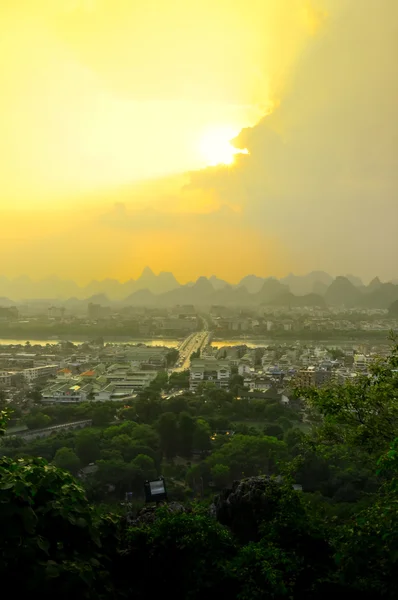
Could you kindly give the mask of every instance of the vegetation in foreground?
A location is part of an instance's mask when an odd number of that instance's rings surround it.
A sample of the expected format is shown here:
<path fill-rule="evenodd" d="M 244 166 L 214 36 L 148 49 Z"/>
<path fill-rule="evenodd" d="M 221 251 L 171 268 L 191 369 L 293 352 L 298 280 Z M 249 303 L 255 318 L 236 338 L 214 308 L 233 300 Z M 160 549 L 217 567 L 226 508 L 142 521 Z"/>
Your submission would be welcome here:
<path fill-rule="evenodd" d="M 398 349 L 395 345 L 388 359 L 374 364 L 370 377 L 361 377 L 345 385 L 304 391 L 311 428 L 308 434 L 287 425 L 267 435 L 253 427 L 228 439 L 224 435 L 214 441 L 201 460 L 186 470 L 186 481 L 201 479 L 204 486 L 217 482 L 220 492 L 211 510 L 205 497 L 199 504 L 189 494 L 183 508 L 161 507 L 147 520 L 142 513 L 133 519 L 87 499 L 88 490 L 68 472 L 41 458 L 21 456 L 21 447 L 0 460 L 0 574 L 4 589 L 17 589 L 24 593 L 37 592 L 42 597 L 70 598 L 72 594 L 82 598 L 149 598 L 164 594 L 183 599 L 230 597 L 242 600 L 261 598 L 318 598 L 331 593 L 362 599 L 396 598 L 398 587 L 398 487 L 397 480 L 398 418 Z M 208 441 L 206 424 L 201 424 L 198 413 L 157 412 L 155 397 L 139 398 L 148 418 L 138 423 L 129 419 L 100 431 L 107 441 L 117 439 L 118 453 L 133 451 L 129 462 L 137 484 L 153 467 L 155 475 L 168 454 L 192 454 L 194 432 L 203 441 Z M 221 418 L 222 402 L 215 402 L 204 423 Z M 178 449 L 170 447 L 170 431 L 177 432 Z M 147 459 L 156 442 L 158 446 L 150 464 Z M 303 492 L 293 490 L 294 483 L 301 483 Z M 116 454 L 106 468 L 111 474 Z M 98 452 L 109 451 L 102 444 L 100 437 Z M 232 479 L 242 479 L 241 483 L 232 484 Z M 132 455 L 145 446 L 147 451 Z M 212 390 L 203 392 L 210 398 Z M 229 489 L 222 492 L 223 482 Z"/>

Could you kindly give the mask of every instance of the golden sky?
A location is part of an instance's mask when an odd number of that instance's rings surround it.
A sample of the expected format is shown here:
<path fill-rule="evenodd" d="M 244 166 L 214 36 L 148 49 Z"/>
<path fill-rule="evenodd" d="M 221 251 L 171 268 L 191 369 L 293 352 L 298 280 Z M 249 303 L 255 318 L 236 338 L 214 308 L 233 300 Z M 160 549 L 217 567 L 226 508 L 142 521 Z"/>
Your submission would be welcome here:
<path fill-rule="evenodd" d="M 374 272 L 393 278 L 393 261 L 383 260 L 384 226 L 391 227 L 391 218 L 374 219 L 375 203 L 390 212 L 397 181 L 392 157 L 397 99 L 392 26 L 398 8 L 394 0 L 92 0 L 3 0 L 0 8 L 0 178 L 2 233 L 0 247 L 3 258 L 2 273 L 10 277 L 25 273 L 37 278 L 53 274 L 84 282 L 94 278 L 115 277 L 125 280 L 139 274 L 147 263 L 156 271 L 171 270 L 182 282 L 213 273 L 235 281 L 250 271 L 263 275 L 322 268 L 337 273 L 347 266 L 347 252 L 352 256 L 347 268 L 366 276 Z M 358 218 L 369 236 L 369 227 L 376 227 L 380 248 L 365 260 L 366 244 L 356 249 L 358 226 L 351 240 L 338 238 L 339 227 L 348 235 L 347 220 Z M 239 136 L 235 147 L 229 142 Z M 319 253 L 313 246 L 325 246 Z M 376 94 L 385 85 L 385 94 Z"/>

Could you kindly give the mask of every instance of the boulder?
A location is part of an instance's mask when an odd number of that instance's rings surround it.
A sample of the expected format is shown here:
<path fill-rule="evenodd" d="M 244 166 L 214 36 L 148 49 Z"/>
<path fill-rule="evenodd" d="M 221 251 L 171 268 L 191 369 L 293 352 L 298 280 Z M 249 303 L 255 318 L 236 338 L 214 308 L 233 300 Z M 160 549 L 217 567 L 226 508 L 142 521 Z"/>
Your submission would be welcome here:
<path fill-rule="evenodd" d="M 259 476 L 244 479 L 233 483 L 232 487 L 224 490 L 216 497 L 210 511 L 220 523 L 230 528 L 233 533 L 243 542 L 256 541 L 260 540 L 260 525 L 267 521 L 271 521 L 280 509 L 280 504 L 285 488 L 278 482 L 266 476 Z"/>

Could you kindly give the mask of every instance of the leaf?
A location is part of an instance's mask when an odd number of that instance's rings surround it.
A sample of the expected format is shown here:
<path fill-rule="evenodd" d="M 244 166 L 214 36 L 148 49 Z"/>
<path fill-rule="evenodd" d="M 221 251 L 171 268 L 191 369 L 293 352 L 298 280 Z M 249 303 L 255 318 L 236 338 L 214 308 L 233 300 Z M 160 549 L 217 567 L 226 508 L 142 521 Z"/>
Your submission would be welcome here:
<path fill-rule="evenodd" d="M 50 545 L 49 541 L 42 538 L 39 538 L 37 543 L 38 547 L 42 550 L 47 554 L 48 554 L 48 552 Z"/>
<path fill-rule="evenodd" d="M 76 521 L 76 525 L 80 527 L 86 527 L 87 525 L 87 521 L 83 517 L 79 517 Z"/>
<path fill-rule="evenodd" d="M 25 529 L 28 533 L 33 534 L 35 530 L 35 528 L 37 521 L 37 516 L 31 507 L 26 507 L 21 511 L 21 515 Z"/>
<path fill-rule="evenodd" d="M 1 490 L 6 490 L 11 489 L 14 485 L 14 483 L 12 482 L 9 482 L 2 484 L 0 487 Z"/>
<path fill-rule="evenodd" d="M 47 572 L 48 577 L 55 578 L 59 576 L 60 570 L 58 564 L 53 561 L 48 561 L 46 569 L 46 574 Z"/>

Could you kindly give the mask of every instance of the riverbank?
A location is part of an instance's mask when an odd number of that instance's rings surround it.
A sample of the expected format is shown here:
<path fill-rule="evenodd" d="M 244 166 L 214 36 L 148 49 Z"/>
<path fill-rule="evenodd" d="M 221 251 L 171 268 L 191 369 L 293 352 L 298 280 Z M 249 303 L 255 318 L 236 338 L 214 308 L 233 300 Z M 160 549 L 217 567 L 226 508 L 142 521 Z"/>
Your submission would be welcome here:
<path fill-rule="evenodd" d="M 65 336 L 54 339 L 55 338 L 37 338 L 30 336 L 28 340 L 26 337 L 14 338 L 0 338 L 0 346 L 11 345 L 21 345 L 23 346 L 28 343 L 33 346 L 36 345 L 46 346 L 47 344 L 52 345 L 56 345 L 63 341 L 68 341 L 76 345 L 80 345 L 90 340 L 91 339 L 83 336 L 73 336 L 73 338 L 69 338 Z M 151 339 L 145 338 L 132 338 L 124 336 L 119 336 L 117 337 L 103 338 L 105 343 L 120 344 L 129 344 L 133 345 L 140 344 L 144 344 L 148 346 L 163 346 L 173 348 L 177 347 L 181 343 L 182 339 L 171 339 L 155 338 Z"/>

